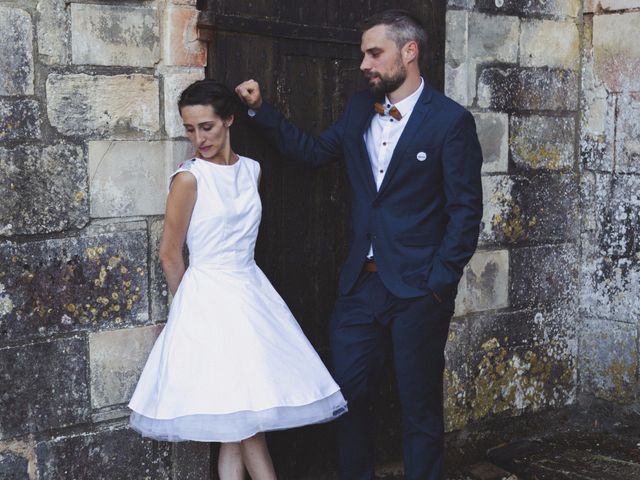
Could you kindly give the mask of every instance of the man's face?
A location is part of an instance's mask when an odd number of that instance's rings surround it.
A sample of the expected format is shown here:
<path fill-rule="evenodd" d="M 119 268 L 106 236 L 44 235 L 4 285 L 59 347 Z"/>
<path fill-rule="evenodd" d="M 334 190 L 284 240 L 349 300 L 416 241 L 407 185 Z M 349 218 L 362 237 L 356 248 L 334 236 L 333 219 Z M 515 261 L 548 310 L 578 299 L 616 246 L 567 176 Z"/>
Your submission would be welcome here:
<path fill-rule="evenodd" d="M 377 25 L 365 31 L 362 36 L 361 47 L 364 56 L 361 63 L 360 68 L 369 82 L 369 86 L 373 92 L 386 94 L 397 90 L 404 82 L 407 76 L 407 71 L 402 59 L 402 53 L 395 43 L 387 34 L 387 26 L 383 25 Z"/>

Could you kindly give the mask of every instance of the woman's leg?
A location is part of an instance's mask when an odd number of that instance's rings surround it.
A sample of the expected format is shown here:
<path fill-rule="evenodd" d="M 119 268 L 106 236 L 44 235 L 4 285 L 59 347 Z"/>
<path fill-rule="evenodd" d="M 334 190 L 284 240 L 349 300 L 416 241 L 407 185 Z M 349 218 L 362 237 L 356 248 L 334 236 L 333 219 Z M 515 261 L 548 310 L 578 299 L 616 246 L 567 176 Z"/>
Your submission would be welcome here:
<path fill-rule="evenodd" d="M 219 476 L 221 480 L 244 480 L 245 476 L 245 472 L 240 443 L 222 443 L 219 450 L 218 467 Z"/>
<path fill-rule="evenodd" d="M 259 433 L 251 437 L 242 441 L 241 446 L 242 457 L 244 464 L 247 469 L 252 480 L 276 480 L 275 472 L 267 446 L 264 433 Z"/>

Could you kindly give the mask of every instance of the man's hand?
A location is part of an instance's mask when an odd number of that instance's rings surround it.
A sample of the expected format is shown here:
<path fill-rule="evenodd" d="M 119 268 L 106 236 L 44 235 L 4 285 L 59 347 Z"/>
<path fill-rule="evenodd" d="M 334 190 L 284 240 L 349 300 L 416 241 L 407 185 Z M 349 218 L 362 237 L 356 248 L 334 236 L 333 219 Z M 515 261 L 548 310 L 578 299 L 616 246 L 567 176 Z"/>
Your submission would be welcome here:
<path fill-rule="evenodd" d="M 236 93 L 245 105 L 247 105 L 250 109 L 257 110 L 261 107 L 262 103 L 262 98 L 259 84 L 255 80 L 251 79 L 243 82 L 236 87 L 235 90 Z"/>

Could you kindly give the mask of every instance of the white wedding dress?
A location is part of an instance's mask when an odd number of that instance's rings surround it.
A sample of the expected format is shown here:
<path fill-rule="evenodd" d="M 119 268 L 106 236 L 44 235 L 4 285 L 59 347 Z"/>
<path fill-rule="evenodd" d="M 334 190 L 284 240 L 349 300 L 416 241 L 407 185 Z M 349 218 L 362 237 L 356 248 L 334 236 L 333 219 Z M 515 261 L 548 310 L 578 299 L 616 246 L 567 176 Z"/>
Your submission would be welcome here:
<path fill-rule="evenodd" d="M 184 162 L 175 173 L 188 171 L 197 179 L 197 198 L 187 233 L 189 264 L 171 304 L 168 322 L 153 347 L 129 405 L 132 410 L 130 426 L 145 436 L 160 440 L 176 441 L 185 440 L 230 442 L 247 438 L 258 432 L 289 428 L 332 420 L 346 411 L 346 403 L 340 391 L 284 302 L 254 261 L 254 251 L 262 210 L 258 191 L 259 163 L 242 156 L 232 166 L 219 165 L 197 158 Z"/>

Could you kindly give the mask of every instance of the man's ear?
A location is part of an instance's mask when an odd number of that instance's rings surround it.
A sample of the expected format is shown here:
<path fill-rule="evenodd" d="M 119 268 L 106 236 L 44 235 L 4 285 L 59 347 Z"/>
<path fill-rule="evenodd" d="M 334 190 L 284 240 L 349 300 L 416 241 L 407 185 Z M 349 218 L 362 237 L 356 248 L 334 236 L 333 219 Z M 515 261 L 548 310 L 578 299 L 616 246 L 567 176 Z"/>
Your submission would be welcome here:
<path fill-rule="evenodd" d="M 404 45 L 402 49 L 403 55 L 403 60 L 409 63 L 417 60 L 418 54 L 418 47 L 417 42 L 412 40 L 408 42 Z"/>

